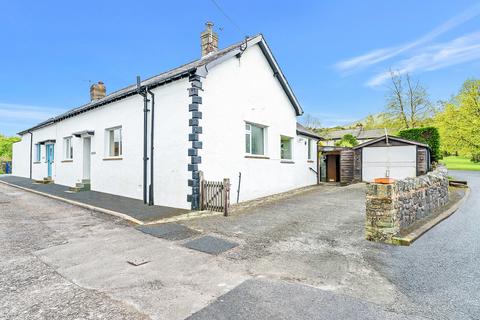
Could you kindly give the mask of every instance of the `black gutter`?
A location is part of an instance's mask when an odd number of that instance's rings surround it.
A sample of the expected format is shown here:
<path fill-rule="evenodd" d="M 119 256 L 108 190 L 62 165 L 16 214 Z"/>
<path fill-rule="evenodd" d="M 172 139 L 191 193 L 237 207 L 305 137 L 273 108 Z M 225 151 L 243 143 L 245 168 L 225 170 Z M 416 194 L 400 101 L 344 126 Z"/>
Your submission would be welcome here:
<path fill-rule="evenodd" d="M 147 134 L 148 111 L 148 106 L 147 87 L 140 87 L 140 78 L 141 77 L 137 76 L 137 92 L 143 97 L 144 103 L 144 107 L 143 111 L 144 115 L 143 120 L 143 127 L 144 131 L 143 138 L 143 200 L 144 204 L 147 204 L 147 172 L 148 158 L 147 149 L 148 151 L 147 144 L 147 138 L 148 132 Z"/>
<path fill-rule="evenodd" d="M 151 96 L 151 122 L 150 155 L 150 179 L 149 198 L 148 202 L 149 206 L 154 205 L 154 114 L 155 100 L 155 96 L 153 92 L 149 89 L 147 87 L 147 91 Z"/>
<path fill-rule="evenodd" d="M 29 178 L 32 179 L 32 171 L 33 153 L 33 132 L 29 131 L 28 133 L 30 133 L 30 161 L 29 174 Z"/>

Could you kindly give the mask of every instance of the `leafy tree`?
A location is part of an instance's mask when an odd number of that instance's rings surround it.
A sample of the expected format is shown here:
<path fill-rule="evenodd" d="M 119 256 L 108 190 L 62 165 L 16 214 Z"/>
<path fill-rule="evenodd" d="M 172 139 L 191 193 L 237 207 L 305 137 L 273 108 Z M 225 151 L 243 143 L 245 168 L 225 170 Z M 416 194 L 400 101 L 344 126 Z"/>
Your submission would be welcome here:
<path fill-rule="evenodd" d="M 387 100 L 386 115 L 393 126 L 401 128 L 413 128 L 421 125 L 424 120 L 432 116 L 434 109 L 430 103 L 428 94 L 425 88 L 421 85 L 419 81 L 414 81 L 408 73 L 404 76 L 403 76 L 391 71 L 391 84 L 387 96 Z"/>
<path fill-rule="evenodd" d="M 479 159 L 480 151 L 480 80 L 472 79 L 464 82 L 464 83 L 458 94 L 450 101 L 445 103 L 443 111 L 437 114 L 435 118 L 436 125 L 439 129 L 442 140 L 442 151 L 448 153 L 471 157 L 472 160 Z"/>
<path fill-rule="evenodd" d="M 21 140 L 17 137 L 7 137 L 3 135 L 0 134 L 0 160 L 3 161 L 10 161 L 12 158 L 12 144 Z"/>
<path fill-rule="evenodd" d="M 336 146 L 347 147 L 353 147 L 359 144 L 356 138 L 351 134 L 345 134 L 340 141 L 336 142 L 335 144 Z"/>

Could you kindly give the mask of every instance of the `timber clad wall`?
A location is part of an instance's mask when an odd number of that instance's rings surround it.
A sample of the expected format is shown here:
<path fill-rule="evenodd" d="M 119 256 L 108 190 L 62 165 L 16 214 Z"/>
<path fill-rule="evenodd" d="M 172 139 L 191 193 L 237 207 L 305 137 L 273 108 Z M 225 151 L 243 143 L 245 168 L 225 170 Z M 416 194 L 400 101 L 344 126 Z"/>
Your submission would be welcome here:
<path fill-rule="evenodd" d="M 361 182 L 362 180 L 362 150 L 360 149 L 356 149 L 354 155 L 354 164 L 353 162 L 354 168 L 354 181 L 352 182 Z"/>
<path fill-rule="evenodd" d="M 422 175 L 427 173 L 428 171 L 428 160 L 427 149 L 422 147 L 419 147 L 417 151 L 417 175 Z"/>
<path fill-rule="evenodd" d="M 340 154 L 340 181 L 343 185 L 344 184 L 352 183 L 354 178 L 354 150 L 342 150 Z"/>

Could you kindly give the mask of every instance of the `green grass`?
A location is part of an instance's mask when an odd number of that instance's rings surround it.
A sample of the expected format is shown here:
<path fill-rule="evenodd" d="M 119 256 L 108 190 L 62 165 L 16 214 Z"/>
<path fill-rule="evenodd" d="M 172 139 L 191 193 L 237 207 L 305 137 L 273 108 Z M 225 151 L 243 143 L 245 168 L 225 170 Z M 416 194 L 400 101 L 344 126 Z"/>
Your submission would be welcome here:
<path fill-rule="evenodd" d="M 480 163 L 477 163 L 471 162 L 469 158 L 450 156 L 448 157 L 444 157 L 441 161 L 440 159 L 440 163 L 446 165 L 447 169 L 452 170 L 478 171 L 480 171 Z"/>

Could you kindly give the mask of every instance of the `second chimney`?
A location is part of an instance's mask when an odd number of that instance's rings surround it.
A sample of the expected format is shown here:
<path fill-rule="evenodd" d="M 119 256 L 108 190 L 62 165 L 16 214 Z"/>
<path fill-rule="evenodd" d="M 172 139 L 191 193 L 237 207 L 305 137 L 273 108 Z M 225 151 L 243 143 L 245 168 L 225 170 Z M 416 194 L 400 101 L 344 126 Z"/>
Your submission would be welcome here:
<path fill-rule="evenodd" d="M 90 95 L 91 101 L 98 100 L 104 98 L 106 95 L 106 88 L 103 82 L 101 81 L 97 82 L 99 83 L 95 83 L 91 85 L 90 90 Z"/>
<path fill-rule="evenodd" d="M 208 22 L 204 25 L 206 25 L 206 29 L 201 34 L 201 53 L 202 57 L 207 55 L 212 52 L 216 52 L 218 49 L 218 35 L 217 33 L 213 31 L 213 25 L 215 25 L 211 22 Z"/>

